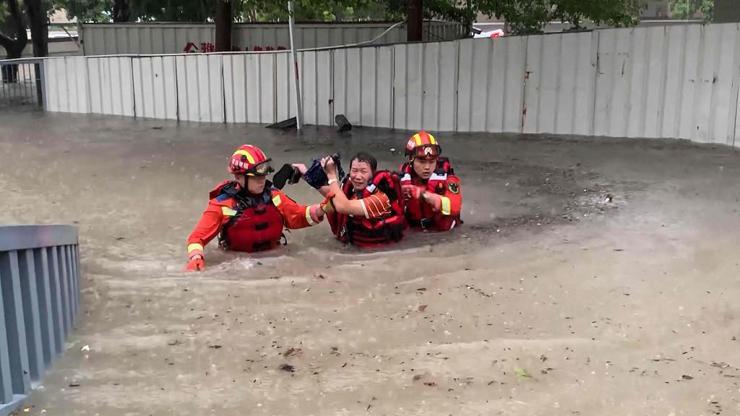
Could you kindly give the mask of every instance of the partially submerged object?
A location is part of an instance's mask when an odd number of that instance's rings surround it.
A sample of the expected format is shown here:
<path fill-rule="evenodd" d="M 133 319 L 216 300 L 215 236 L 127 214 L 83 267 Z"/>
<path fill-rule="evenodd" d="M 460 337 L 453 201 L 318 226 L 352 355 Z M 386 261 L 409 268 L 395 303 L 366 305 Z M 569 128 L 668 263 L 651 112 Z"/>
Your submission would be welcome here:
<path fill-rule="evenodd" d="M 285 130 L 296 127 L 297 125 L 297 121 L 296 117 L 294 117 L 275 123 L 265 126 L 268 128 L 281 129 Z"/>
<path fill-rule="evenodd" d="M 335 116 L 335 122 L 339 128 L 338 131 L 340 132 L 344 132 L 352 130 L 352 126 L 348 119 L 342 114 L 339 114 Z"/>

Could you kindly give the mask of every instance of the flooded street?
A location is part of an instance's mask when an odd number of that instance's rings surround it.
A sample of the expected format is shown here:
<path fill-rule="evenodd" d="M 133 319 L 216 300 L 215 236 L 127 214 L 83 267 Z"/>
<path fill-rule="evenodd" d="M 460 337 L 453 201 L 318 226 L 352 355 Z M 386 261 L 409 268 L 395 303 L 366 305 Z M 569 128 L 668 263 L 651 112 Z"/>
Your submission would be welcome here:
<path fill-rule="evenodd" d="M 220 252 L 215 241 L 206 247 L 206 272 L 185 274 L 186 238 L 207 204 L 208 192 L 227 176 L 226 165 L 230 153 L 243 142 L 261 146 L 278 169 L 283 163 L 302 162 L 336 151 L 347 157 L 361 149 L 376 155 L 382 168 L 398 168 L 408 132 L 357 128 L 347 135 L 311 127 L 300 137 L 254 125 L 194 124 L 109 117 L 0 112 L 0 223 L 78 224 L 83 277 L 81 319 L 65 351 L 27 403 L 28 415 L 620 415 L 740 415 L 740 155 L 732 149 L 671 141 L 477 134 L 435 134 L 462 180 L 464 225 L 448 235 L 415 233 L 387 251 L 358 251 L 335 241 L 327 223 L 287 234 L 289 245 L 257 256 Z M 320 196 L 303 182 L 285 187 L 286 193 L 301 203 L 320 202 Z"/>

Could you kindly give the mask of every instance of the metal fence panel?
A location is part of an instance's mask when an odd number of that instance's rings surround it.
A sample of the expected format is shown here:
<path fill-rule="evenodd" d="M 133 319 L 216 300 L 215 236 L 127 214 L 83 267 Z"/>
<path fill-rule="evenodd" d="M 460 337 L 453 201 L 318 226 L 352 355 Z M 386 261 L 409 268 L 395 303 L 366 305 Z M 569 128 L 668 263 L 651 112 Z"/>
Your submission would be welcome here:
<path fill-rule="evenodd" d="M 175 65 L 175 59 L 171 56 L 151 57 L 133 58 L 133 78 L 136 116 L 160 119 L 177 119 L 177 109 Z"/>
<path fill-rule="evenodd" d="M 393 128 L 394 112 L 394 105 L 393 78 L 394 48 L 386 46 L 384 47 L 375 48 L 377 55 L 377 62 L 376 77 L 377 81 L 376 98 L 377 113 L 376 118 L 376 124 L 378 127 Z"/>
<path fill-rule="evenodd" d="M 0 109 L 7 107 L 12 108 L 43 108 L 44 103 L 43 98 L 43 60 L 37 59 L 17 59 L 13 60 L 0 60 Z"/>
<path fill-rule="evenodd" d="M 345 105 L 345 115 L 351 120 L 358 124 L 362 124 L 362 102 L 361 83 L 366 72 L 363 72 L 361 52 L 361 48 L 356 48 L 347 50 L 346 61 L 347 68 L 345 76 L 345 95 L 344 99 Z"/>
<path fill-rule="evenodd" d="M 304 122 L 308 124 L 316 124 L 318 119 L 318 79 L 317 56 L 315 51 L 301 52 L 299 63 L 300 73 L 301 97 L 304 116 Z"/>
<path fill-rule="evenodd" d="M 11 359 L 9 351 L 10 334 L 6 325 L 6 321 L 8 318 L 5 313 L 5 296 L 0 296 L 0 404 L 8 403 L 12 401 L 14 397 L 13 380 L 11 369 Z"/>
<path fill-rule="evenodd" d="M 352 84 L 357 88 L 358 98 L 356 102 L 359 104 L 359 124 L 364 125 L 377 125 L 377 114 L 378 110 L 377 103 L 377 97 L 379 90 L 377 75 L 378 64 L 377 55 L 377 48 L 363 48 L 358 49 L 359 55 L 358 67 L 359 71 L 354 74 L 359 74 L 358 81 Z"/>
<path fill-rule="evenodd" d="M 285 63 L 286 68 L 288 64 L 288 56 L 285 52 L 280 54 L 260 54 L 255 64 L 255 69 L 259 72 L 259 77 L 262 81 L 257 87 L 260 92 L 259 111 L 260 117 L 257 122 L 264 123 L 270 123 L 275 122 L 279 119 L 276 115 L 280 108 L 284 106 L 285 102 L 281 105 L 280 100 L 285 98 L 289 103 L 294 101 L 290 97 L 289 93 L 285 95 L 280 95 L 280 88 L 282 84 L 290 85 L 291 76 L 289 72 L 286 73 L 283 81 L 275 75 L 279 72 L 281 58 Z"/>
<path fill-rule="evenodd" d="M 55 345 L 54 345 L 56 354 L 60 354 L 63 350 L 65 334 L 64 314 L 62 302 L 61 275 L 61 271 L 59 267 L 59 262 L 58 247 L 54 246 L 49 248 L 51 256 L 49 256 L 50 266 L 50 292 L 53 315 L 53 324 Z"/>
<path fill-rule="evenodd" d="M 679 137 L 691 138 L 695 137 L 694 127 L 695 123 L 696 109 L 695 104 L 699 88 L 697 82 L 700 75 L 699 70 L 699 60 L 701 57 L 701 38 L 703 35 L 703 29 L 699 26 L 686 27 L 686 41 L 684 45 L 684 61 L 683 66 L 684 70 L 681 89 L 679 89 L 681 103 L 679 117 Z"/>
<path fill-rule="evenodd" d="M 301 52 L 297 54 L 306 123 L 332 125 L 334 114 L 345 114 L 355 125 L 443 131 L 468 131 L 572 134 L 638 137 L 677 137 L 702 142 L 735 144 L 740 92 L 740 24 L 648 27 L 495 39 L 469 39 L 452 42 L 407 44 Z M 160 118 L 215 122 L 275 122 L 295 115 L 293 72 L 289 53 L 187 55 L 139 58 L 117 57 L 88 58 L 85 66 L 74 60 L 47 62 L 47 99 L 51 111 L 84 111 L 86 104 L 92 112 L 133 115 Z M 364 33 L 360 31 L 330 32 L 316 31 L 315 42 Z M 74 70 L 76 78 L 64 74 Z"/>
<path fill-rule="evenodd" d="M 347 49 L 339 49 L 333 51 L 332 66 L 331 72 L 333 89 L 332 100 L 333 114 L 346 114 L 346 110 L 347 106 L 346 101 L 347 77 Z"/>
<path fill-rule="evenodd" d="M 64 350 L 64 340 L 73 327 L 79 303 L 79 275 L 77 233 L 75 228 L 67 226 L 0 226 L 0 415 L 8 415 L 30 392 L 32 381 L 38 381 L 51 364 L 53 357 Z"/>
<path fill-rule="evenodd" d="M 23 311 L 25 319 L 25 331 L 28 338 L 27 344 L 29 355 L 30 376 L 34 379 L 40 379 L 43 374 L 45 366 L 41 330 L 41 319 L 40 314 L 41 310 L 38 297 L 38 281 L 36 269 L 34 249 L 25 249 L 19 257 L 19 268 L 25 274 L 26 278 L 21 280 L 21 297 L 25 300 Z"/>
<path fill-rule="evenodd" d="M 103 57 L 99 58 L 77 58 L 86 61 L 87 80 L 90 108 L 89 112 L 100 114 L 118 115 L 131 117 L 136 115 L 134 96 L 134 85 L 132 59 L 127 57 Z"/>
<path fill-rule="evenodd" d="M 262 106 L 262 120 L 268 123 L 289 118 L 295 114 L 294 98 L 292 94 L 294 82 L 290 55 L 286 53 L 279 53 L 281 54 L 257 55 L 258 59 L 257 65 L 261 74 L 269 73 L 274 71 L 275 82 L 274 89 L 270 91 L 262 90 L 262 100 L 259 105 Z M 274 102 L 267 101 L 268 96 L 274 96 Z M 267 56 L 272 56 L 269 62 Z M 299 60 L 301 53 L 297 54 Z"/>
<path fill-rule="evenodd" d="M 5 331 L 7 338 L 5 345 L 8 354 L 10 374 L 10 385 L 14 394 L 22 394 L 28 391 L 30 387 L 30 372 L 26 339 L 23 306 L 21 295 L 20 276 L 17 251 L 10 251 L 0 254 L 0 289 L 2 293 L 5 324 Z"/>
<path fill-rule="evenodd" d="M 39 272 L 38 276 L 40 280 L 37 286 L 39 303 L 39 315 L 41 319 L 41 336 L 43 348 L 43 356 L 45 366 L 49 366 L 56 355 L 56 334 L 54 328 L 54 310 L 52 305 L 51 284 L 50 279 L 51 275 L 49 266 L 48 255 L 49 248 L 43 247 L 38 249 L 37 256 L 35 256 L 35 269 Z"/>
<path fill-rule="evenodd" d="M 187 55 L 177 57 L 177 91 L 179 114 L 181 120 L 209 122 L 224 122 L 224 99 L 222 69 L 222 56 L 214 55 Z"/>
<path fill-rule="evenodd" d="M 44 66 L 46 73 L 45 81 L 46 109 L 47 111 L 58 112 L 66 112 L 68 107 L 66 104 L 62 105 L 59 101 L 60 97 L 65 97 L 61 94 L 57 91 L 58 87 L 65 85 L 56 78 L 64 76 L 63 70 L 57 67 L 59 64 L 60 60 L 56 59 L 49 59 L 45 61 Z"/>
<path fill-rule="evenodd" d="M 332 111 L 332 67 L 333 51 L 319 51 L 314 54 L 316 54 L 316 65 L 315 69 L 316 73 L 316 101 L 317 110 L 315 123 L 319 125 L 332 125 L 334 122 L 334 115 Z"/>
<path fill-rule="evenodd" d="M 683 46 L 687 32 L 680 27 L 677 26 L 667 27 L 666 45 L 665 49 L 665 67 L 666 73 L 664 79 L 664 89 L 665 93 L 662 114 L 663 118 L 660 132 L 660 136 L 665 137 L 679 137 L 678 121 L 680 116 L 679 112 L 680 108 L 680 96 L 679 92 L 683 83 L 684 55 L 684 48 Z"/>

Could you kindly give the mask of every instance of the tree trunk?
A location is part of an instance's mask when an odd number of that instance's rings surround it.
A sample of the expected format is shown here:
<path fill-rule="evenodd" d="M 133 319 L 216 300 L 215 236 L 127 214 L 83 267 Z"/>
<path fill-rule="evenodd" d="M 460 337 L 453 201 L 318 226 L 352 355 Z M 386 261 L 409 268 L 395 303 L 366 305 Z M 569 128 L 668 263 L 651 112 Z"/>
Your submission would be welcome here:
<path fill-rule="evenodd" d="M 422 0 L 407 0 L 407 41 L 411 42 L 423 40 L 423 34 L 422 30 L 423 18 Z"/>
<path fill-rule="evenodd" d="M 46 11 L 42 7 L 41 0 L 25 0 L 26 9 L 26 13 L 28 17 L 33 47 L 34 56 L 39 57 L 44 57 L 48 56 L 48 25 Z"/>
<path fill-rule="evenodd" d="M 7 0 L 8 4 L 9 20 L 10 25 L 15 33 L 6 34 L 0 33 L 0 46 L 4 48 L 8 59 L 20 58 L 28 40 L 25 26 L 22 15 L 19 9 L 17 0 Z M 2 67 L 2 83 L 13 83 L 17 82 L 17 65 L 7 65 Z"/>
<path fill-rule="evenodd" d="M 216 40 L 215 49 L 217 52 L 226 51 L 231 51 L 232 47 L 232 39 L 231 41 L 232 27 L 231 0 L 217 0 L 216 5 L 215 21 L 216 29 Z"/>
<path fill-rule="evenodd" d="M 130 21 L 130 9 L 129 0 L 114 0 L 112 17 L 114 23 L 122 22 L 126 22 Z"/>

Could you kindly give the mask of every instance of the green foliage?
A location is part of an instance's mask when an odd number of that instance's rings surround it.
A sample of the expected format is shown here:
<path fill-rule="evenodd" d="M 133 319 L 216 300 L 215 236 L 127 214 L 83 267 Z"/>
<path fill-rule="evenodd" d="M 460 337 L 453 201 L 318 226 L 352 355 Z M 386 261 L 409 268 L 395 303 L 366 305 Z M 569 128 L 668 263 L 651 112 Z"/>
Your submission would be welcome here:
<path fill-rule="evenodd" d="M 713 16 L 714 6 L 714 0 L 670 0 L 669 7 L 671 13 L 671 17 L 679 19 L 702 18 L 707 21 L 711 20 Z"/>
<path fill-rule="evenodd" d="M 388 8 L 384 1 L 354 0 L 296 0 L 294 4 L 296 21 L 352 21 L 385 20 L 389 18 Z M 241 15 L 243 21 L 284 21 L 288 20 L 287 1 L 263 0 L 244 0 L 235 5 L 235 15 Z"/>
<path fill-rule="evenodd" d="M 7 4 L 4 1 L 0 0 L 0 32 L 2 32 L 6 25 L 6 22 L 9 16 L 9 12 Z"/>
<path fill-rule="evenodd" d="M 551 21 L 558 21 L 572 24 L 574 30 L 582 29 L 584 23 L 589 22 L 597 25 L 602 24 L 619 27 L 630 26 L 637 23 L 640 7 L 640 0 L 478 0 L 477 8 L 481 13 L 506 20 L 510 25 L 511 33 L 519 34 L 541 33 L 545 25 Z"/>
<path fill-rule="evenodd" d="M 587 22 L 617 26 L 628 26 L 636 23 L 641 0 L 423 0 L 425 17 L 460 22 L 470 26 L 479 13 L 507 20 L 513 34 L 540 33 L 548 21 L 561 21 L 574 24 L 574 29 L 579 29 Z M 295 0 L 295 17 L 297 21 L 355 21 L 384 20 L 395 21 L 405 19 L 407 0 Z M 215 11 L 214 0 L 129 0 L 132 21 L 184 21 L 199 22 L 212 21 Z M 260 22 L 265 21 L 286 21 L 288 17 L 286 0 L 232 0 L 233 14 L 236 21 Z M 111 21 L 112 0 L 55 0 L 55 6 L 67 9 L 70 16 L 86 22 L 100 22 Z M 697 10 L 704 10 L 714 0 L 690 0 Z M 687 0 L 672 0 L 674 8 L 680 8 L 680 3 Z"/>

